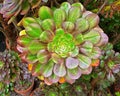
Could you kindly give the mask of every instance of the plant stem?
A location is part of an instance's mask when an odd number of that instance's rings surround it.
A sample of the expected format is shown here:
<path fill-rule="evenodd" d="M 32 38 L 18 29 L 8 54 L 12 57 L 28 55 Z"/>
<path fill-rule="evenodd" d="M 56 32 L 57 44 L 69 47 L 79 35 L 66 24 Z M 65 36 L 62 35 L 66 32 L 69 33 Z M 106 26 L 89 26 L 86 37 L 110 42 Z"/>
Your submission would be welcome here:
<path fill-rule="evenodd" d="M 99 14 L 106 4 L 107 4 L 108 0 L 105 0 L 101 7 L 100 7 L 98 12 L 96 13 Z"/>

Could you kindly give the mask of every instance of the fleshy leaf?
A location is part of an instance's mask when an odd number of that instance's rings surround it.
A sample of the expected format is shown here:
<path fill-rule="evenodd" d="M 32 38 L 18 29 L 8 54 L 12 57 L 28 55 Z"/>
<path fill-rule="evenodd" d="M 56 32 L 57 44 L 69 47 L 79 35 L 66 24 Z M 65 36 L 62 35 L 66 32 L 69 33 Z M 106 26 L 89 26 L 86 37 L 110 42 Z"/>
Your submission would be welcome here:
<path fill-rule="evenodd" d="M 94 30 L 92 30 L 84 35 L 84 39 L 89 41 L 93 43 L 93 44 L 97 44 L 100 40 L 101 37 L 99 32 L 93 29 Z"/>
<path fill-rule="evenodd" d="M 63 2 L 65 3 L 62 3 L 60 8 L 64 10 L 65 10 L 65 11 L 68 15 L 68 12 L 71 7 L 71 5 L 67 2 Z"/>
<path fill-rule="evenodd" d="M 76 57 L 79 53 L 79 48 L 77 46 L 75 49 L 70 52 L 69 53 L 70 56 L 72 57 Z"/>
<path fill-rule="evenodd" d="M 40 70 L 42 66 L 42 64 L 34 64 L 34 66 L 32 68 L 32 75 L 34 76 L 38 76 L 40 74 Z"/>
<path fill-rule="evenodd" d="M 30 7 L 30 6 L 27 0 L 24 0 L 23 4 L 22 2 L 22 8 L 21 15 L 23 15 L 27 13 L 29 11 Z"/>
<path fill-rule="evenodd" d="M 89 24 L 87 20 L 83 18 L 81 18 L 77 20 L 75 24 L 76 26 L 76 31 L 77 29 L 79 33 L 87 31 L 89 28 Z"/>
<path fill-rule="evenodd" d="M 51 59 L 52 57 L 52 59 L 55 63 L 59 63 L 59 64 L 64 62 L 62 58 L 58 55 L 55 53 L 53 53 Z"/>
<path fill-rule="evenodd" d="M 67 68 L 72 69 L 77 67 L 79 63 L 78 59 L 70 57 L 67 58 L 65 63 Z"/>
<path fill-rule="evenodd" d="M 92 71 L 92 67 L 91 66 L 86 69 L 81 69 L 81 73 L 83 74 L 87 74 L 87 75 L 91 73 Z"/>
<path fill-rule="evenodd" d="M 52 10 L 48 7 L 47 6 L 43 6 L 41 7 L 40 8 L 38 14 L 40 18 L 40 19 L 45 20 L 43 19 L 48 19 L 52 18 L 53 14 Z"/>
<path fill-rule="evenodd" d="M 52 85 L 52 83 L 49 79 L 48 81 L 48 78 L 45 78 L 44 80 L 45 84 L 50 85 Z"/>
<path fill-rule="evenodd" d="M 35 40 L 34 40 L 29 44 L 28 49 L 30 52 L 30 53 L 35 54 L 40 50 L 44 49 L 45 47 L 43 44 Z"/>
<path fill-rule="evenodd" d="M 98 59 L 101 55 L 101 51 L 99 47 L 94 47 L 91 53 L 89 53 L 86 55 L 93 59 Z"/>
<path fill-rule="evenodd" d="M 71 7 L 68 13 L 68 21 L 75 23 L 75 22 L 82 14 L 82 13 L 79 7 Z"/>
<path fill-rule="evenodd" d="M 80 68 L 85 69 L 89 67 L 91 63 L 91 59 L 88 57 L 84 55 L 80 54 L 78 55 L 79 63 Z"/>
<path fill-rule="evenodd" d="M 108 37 L 105 33 L 101 32 L 99 32 L 101 36 L 101 37 L 100 41 L 95 45 L 97 46 L 101 46 L 107 44 L 109 39 L 108 38 Z"/>
<path fill-rule="evenodd" d="M 27 35 L 29 35 L 31 37 L 35 38 L 39 38 L 39 37 L 42 32 L 42 30 L 39 24 L 35 23 L 31 23 L 33 24 L 29 24 L 29 26 L 27 26 L 25 30 L 26 30 Z"/>
<path fill-rule="evenodd" d="M 17 40 L 17 43 L 22 46 L 27 46 L 32 40 L 32 39 L 25 35 L 22 35 L 24 36 L 20 36 Z"/>
<path fill-rule="evenodd" d="M 84 36 L 81 34 L 78 33 L 74 36 L 75 40 L 75 44 L 78 45 L 79 45 L 84 42 Z"/>
<path fill-rule="evenodd" d="M 26 27 L 30 24 L 32 23 L 36 23 L 36 20 L 34 18 L 30 17 L 25 17 L 27 18 L 23 18 L 22 23 L 24 27 Z"/>
<path fill-rule="evenodd" d="M 66 75 L 66 70 L 64 64 L 55 64 L 54 68 L 53 72 L 54 70 L 54 74 L 60 77 L 62 77 Z"/>
<path fill-rule="evenodd" d="M 26 58 L 25 58 L 27 62 L 31 63 L 32 64 L 37 62 L 38 61 L 36 55 L 28 54 L 27 54 Z"/>
<path fill-rule="evenodd" d="M 50 54 L 45 50 L 41 50 L 37 53 L 37 57 L 40 63 L 47 63 L 50 57 Z"/>
<path fill-rule="evenodd" d="M 84 18 L 90 14 L 94 14 L 90 11 L 85 11 L 82 16 Z"/>
<path fill-rule="evenodd" d="M 79 7 L 83 13 L 84 9 L 85 10 L 83 5 L 79 2 L 80 3 L 73 3 L 72 6 L 75 7 Z"/>
<path fill-rule="evenodd" d="M 78 67 L 73 69 L 68 69 L 67 72 L 68 72 L 68 76 L 72 79 L 77 79 L 81 76 L 81 72 L 79 68 Z"/>
<path fill-rule="evenodd" d="M 49 78 L 48 76 L 48 80 L 52 82 L 53 83 L 57 83 L 59 81 L 59 77 L 54 74 L 52 74 Z"/>
<path fill-rule="evenodd" d="M 41 25 L 44 30 L 49 30 L 53 31 L 55 29 L 55 25 L 52 19 L 45 19 L 41 24 Z"/>
<path fill-rule="evenodd" d="M 66 81 L 71 84 L 73 84 L 75 81 L 75 79 L 71 79 L 68 75 L 68 73 L 65 77 Z"/>
<path fill-rule="evenodd" d="M 58 28 L 61 27 L 62 22 L 65 20 L 66 14 L 64 10 L 60 9 L 56 9 L 54 12 L 54 20 L 57 28 L 58 26 Z"/>
<path fill-rule="evenodd" d="M 43 31 L 40 36 L 40 41 L 44 42 L 45 43 L 51 42 L 49 41 L 52 40 L 53 36 L 53 35 L 51 31 Z"/>
<path fill-rule="evenodd" d="M 112 82 L 115 82 L 115 78 L 113 74 L 111 73 L 113 72 L 109 72 L 107 75 L 107 79 Z"/>
<path fill-rule="evenodd" d="M 27 48 L 23 47 L 18 44 L 17 43 L 16 49 L 17 47 L 17 51 L 21 52 L 19 53 L 27 52 Z"/>
<path fill-rule="evenodd" d="M 48 63 L 42 65 L 42 66 L 41 70 L 40 70 L 44 77 L 48 77 L 52 75 L 53 65 L 54 67 L 54 62 L 51 60 L 49 60 Z"/>
<path fill-rule="evenodd" d="M 80 51 L 85 54 L 91 53 L 93 48 L 93 44 L 91 42 L 87 41 L 81 46 Z"/>
<path fill-rule="evenodd" d="M 67 21 L 65 22 L 63 22 L 62 26 L 65 31 L 70 33 L 71 32 L 73 31 L 75 26 L 74 23 Z"/>
<path fill-rule="evenodd" d="M 98 25 L 99 21 L 99 18 L 97 14 L 90 14 L 85 17 L 89 23 L 89 29 L 91 29 Z"/>

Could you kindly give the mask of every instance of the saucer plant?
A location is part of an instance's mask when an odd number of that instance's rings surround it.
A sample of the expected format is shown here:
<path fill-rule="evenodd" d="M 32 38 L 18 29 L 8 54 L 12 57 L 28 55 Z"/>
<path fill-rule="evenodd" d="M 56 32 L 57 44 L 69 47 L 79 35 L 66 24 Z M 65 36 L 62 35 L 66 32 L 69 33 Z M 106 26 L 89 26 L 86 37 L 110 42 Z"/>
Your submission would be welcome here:
<path fill-rule="evenodd" d="M 97 14 L 91 12 L 86 10 L 81 3 L 75 3 L 71 5 L 67 2 L 65 2 L 61 4 L 60 8 L 57 8 L 53 10 L 46 6 L 41 6 L 38 12 L 38 17 L 27 17 L 23 19 L 22 23 L 24 28 L 26 29 L 23 31 L 27 33 L 23 35 L 18 37 L 17 42 L 17 48 L 20 53 L 21 58 L 26 61 L 26 62 L 32 66 L 31 71 L 32 75 L 37 76 L 43 76 L 46 84 L 50 85 L 57 82 L 64 83 L 62 82 L 67 82 L 71 84 L 75 82 L 75 80 L 79 78 L 83 74 L 90 74 L 93 66 L 98 66 L 99 64 L 99 58 L 101 55 L 101 47 L 107 44 L 108 40 L 107 36 L 99 26 L 98 24 L 99 22 L 99 18 Z"/>

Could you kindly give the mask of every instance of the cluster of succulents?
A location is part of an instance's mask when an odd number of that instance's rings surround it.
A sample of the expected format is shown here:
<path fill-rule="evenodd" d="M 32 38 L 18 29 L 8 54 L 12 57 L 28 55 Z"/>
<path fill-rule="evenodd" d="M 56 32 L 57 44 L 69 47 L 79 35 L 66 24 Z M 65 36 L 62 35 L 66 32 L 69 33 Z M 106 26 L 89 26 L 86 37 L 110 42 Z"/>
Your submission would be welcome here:
<path fill-rule="evenodd" d="M 24 15 L 28 12 L 30 8 L 34 9 L 35 8 L 41 3 L 41 0 L 4 0 L 2 6 L 0 10 L 0 13 L 3 14 L 3 18 L 10 19 L 11 17 L 11 20 L 10 21 L 19 14 Z"/>
<path fill-rule="evenodd" d="M 67 2 L 65 2 L 61 4 L 60 8 L 57 8 L 54 10 L 46 6 L 44 6 L 40 7 L 38 14 L 39 17 L 27 17 L 23 19 L 23 25 L 25 29 L 26 34 L 23 35 L 18 37 L 17 44 L 18 42 L 17 48 L 18 50 L 21 54 L 21 58 L 26 61 L 30 64 L 32 64 L 32 68 L 31 71 L 32 75 L 37 76 L 43 76 L 46 84 L 50 85 L 54 83 L 63 81 L 71 83 L 71 84 L 75 82 L 75 80 L 79 78 L 83 74 L 90 74 L 93 66 L 98 66 L 99 64 L 99 59 L 101 55 L 102 51 L 101 52 L 101 47 L 107 44 L 108 40 L 107 36 L 99 26 L 98 24 L 99 22 L 99 18 L 97 14 L 91 12 L 86 10 L 81 3 L 75 3 L 71 5 Z"/>
<path fill-rule="evenodd" d="M 20 71 L 19 79 L 14 83 L 14 88 L 16 88 L 18 90 L 26 90 L 31 84 L 34 80 L 34 78 L 31 74 L 28 69 L 28 67 L 26 63 L 21 62 L 19 65 Z"/>
<path fill-rule="evenodd" d="M 100 57 L 101 61 L 100 63 L 100 67 L 102 67 L 106 69 L 107 75 L 108 80 L 109 80 L 113 82 L 115 81 L 114 73 L 115 74 L 120 72 L 120 53 L 119 52 L 115 52 L 113 49 L 113 45 L 109 43 L 104 47 L 103 48 L 102 56 Z"/>
<path fill-rule="evenodd" d="M 16 53 L 12 51 L 6 50 L 5 51 L 0 53 L 0 82 L 4 82 L 5 84 L 9 84 L 11 82 L 15 82 L 15 80 L 17 80 L 19 78 L 20 70 L 18 66 L 19 64 L 19 60 Z"/>
<path fill-rule="evenodd" d="M 0 96 L 11 96 L 10 93 L 10 91 L 13 91 L 13 83 L 7 84 L 6 84 L 2 82 L 0 82 Z"/>

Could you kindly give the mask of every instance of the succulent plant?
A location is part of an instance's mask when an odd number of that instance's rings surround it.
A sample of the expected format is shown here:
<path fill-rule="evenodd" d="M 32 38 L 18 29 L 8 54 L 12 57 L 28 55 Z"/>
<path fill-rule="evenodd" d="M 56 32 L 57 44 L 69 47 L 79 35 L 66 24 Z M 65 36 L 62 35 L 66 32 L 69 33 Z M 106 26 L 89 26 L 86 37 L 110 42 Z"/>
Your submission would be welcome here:
<path fill-rule="evenodd" d="M 0 82 L 4 82 L 6 84 L 10 84 L 8 83 L 13 82 L 18 79 L 20 72 L 18 65 L 19 65 L 19 60 L 16 53 L 12 51 L 5 50 L 5 51 L 0 53 Z"/>
<path fill-rule="evenodd" d="M 10 93 L 10 91 L 13 91 L 13 83 L 7 84 L 3 83 L 5 82 L 0 82 L 0 96 L 11 96 Z"/>
<path fill-rule="evenodd" d="M 19 36 L 17 40 L 18 45 L 17 46 L 18 51 L 21 52 L 21 58 L 26 61 L 30 64 L 32 64 L 32 68 L 31 73 L 36 76 L 42 75 L 44 78 L 45 83 L 51 85 L 49 84 L 55 83 L 62 80 L 71 83 L 71 84 L 83 74 L 90 74 L 92 70 L 92 66 L 98 66 L 99 64 L 99 58 L 101 55 L 101 46 L 105 46 L 108 41 L 108 37 L 98 25 L 99 21 L 99 19 L 98 15 L 86 10 L 85 9 L 81 3 L 75 3 L 71 5 L 69 3 L 65 2 L 61 4 L 60 8 L 56 8 L 55 10 L 50 9 L 49 7 L 45 6 L 40 7 L 38 14 L 39 18 L 31 17 L 27 17 L 23 19 L 23 25 L 25 29 L 26 34 L 22 35 L 24 36 Z M 97 62 L 97 65 L 94 65 L 95 62 Z"/>
<path fill-rule="evenodd" d="M 31 75 L 31 73 L 29 72 L 27 64 L 22 62 L 21 62 L 19 67 L 20 67 L 20 76 L 19 76 L 19 79 L 14 83 L 15 92 L 16 92 L 20 94 L 19 92 L 17 92 L 18 91 L 30 90 L 30 93 L 33 87 L 34 77 Z M 25 92 L 21 93 L 22 96 L 24 94 L 26 96 L 25 94 L 26 94 Z M 32 88 L 31 89 L 29 89 L 30 86 L 32 86 Z M 16 90 L 18 90 L 16 91 Z M 27 93 L 28 93 L 28 92 Z"/>
<path fill-rule="evenodd" d="M 7 19 L 11 19 L 10 18 L 12 19 L 10 21 L 19 14 L 24 15 L 28 12 L 30 8 L 34 9 L 35 8 L 41 3 L 41 0 L 4 0 L 3 3 L 1 10 L 0 8 L 0 13 L 4 15 L 2 16 Z"/>
<path fill-rule="evenodd" d="M 107 79 L 113 82 L 115 81 L 115 75 L 113 75 L 120 72 L 120 53 L 119 52 L 115 52 L 113 49 L 113 45 L 109 43 L 104 47 L 103 48 L 102 56 L 100 57 L 101 61 L 100 63 L 100 67 L 105 68 L 107 73 Z"/>

